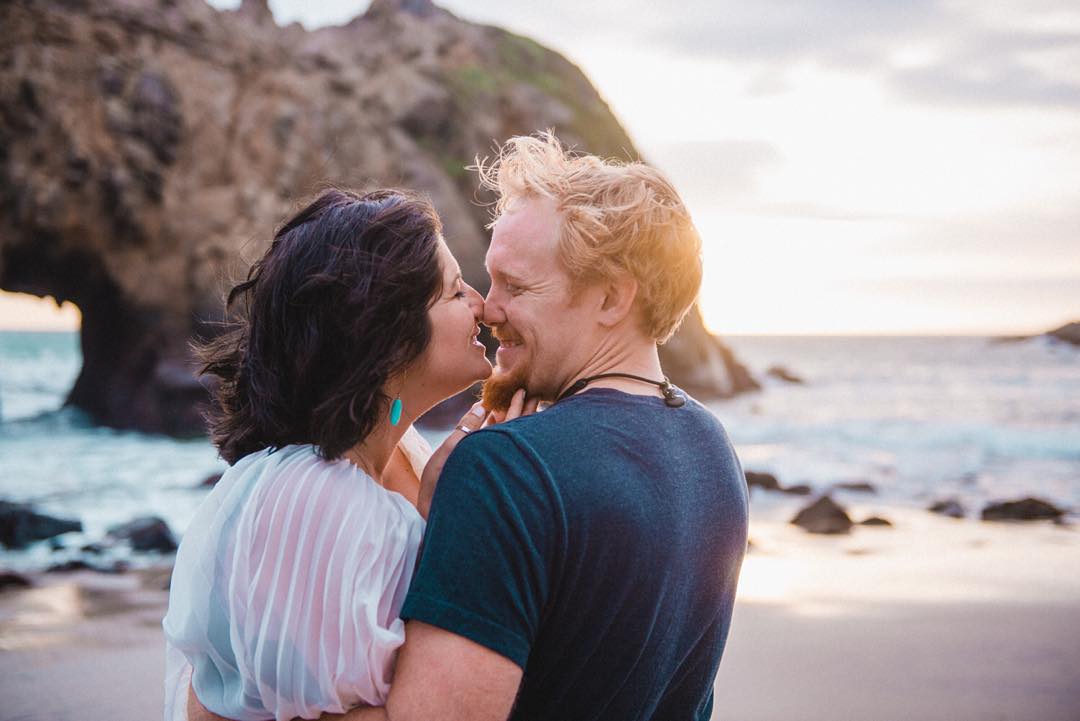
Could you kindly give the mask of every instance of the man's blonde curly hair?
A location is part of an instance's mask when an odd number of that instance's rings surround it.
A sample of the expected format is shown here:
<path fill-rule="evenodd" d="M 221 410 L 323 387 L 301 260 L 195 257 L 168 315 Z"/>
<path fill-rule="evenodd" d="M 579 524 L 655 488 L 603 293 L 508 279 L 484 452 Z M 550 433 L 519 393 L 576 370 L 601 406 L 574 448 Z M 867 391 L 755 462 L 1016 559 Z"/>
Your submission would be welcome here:
<path fill-rule="evenodd" d="M 476 159 L 480 185 L 498 194 L 492 223 L 519 199 L 539 196 L 554 200 L 560 213 L 559 258 L 576 287 L 629 274 L 638 284 L 637 302 L 644 330 L 659 344 L 666 342 L 677 329 L 697 297 L 702 277 L 701 241 L 687 209 L 669 180 L 658 170 L 640 162 L 624 162 L 580 154 L 564 147 L 550 130 L 533 136 L 511 137 L 493 161 Z"/>

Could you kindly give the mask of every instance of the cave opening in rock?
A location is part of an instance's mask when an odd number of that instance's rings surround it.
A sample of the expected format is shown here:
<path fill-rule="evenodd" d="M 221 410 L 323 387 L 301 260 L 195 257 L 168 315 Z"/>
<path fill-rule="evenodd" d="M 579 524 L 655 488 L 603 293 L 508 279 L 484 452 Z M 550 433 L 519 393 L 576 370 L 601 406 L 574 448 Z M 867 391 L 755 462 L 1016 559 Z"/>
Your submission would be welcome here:
<path fill-rule="evenodd" d="M 75 305 L 82 314 L 78 330 L 82 364 L 64 402 L 85 411 L 96 424 L 174 435 L 197 435 L 202 432 L 201 405 L 207 391 L 197 382 L 187 364 L 174 359 L 186 359 L 190 328 L 174 328 L 159 310 L 138 305 L 122 292 L 98 256 L 73 252 L 55 252 L 56 244 L 42 241 L 8 248 L 0 268 L 0 288 Z"/>
<path fill-rule="evenodd" d="M 52 298 L 43 298 L 29 294 L 0 292 L 0 422 L 12 422 L 33 418 L 62 408 L 81 365 L 81 354 L 78 336 L 81 315 L 77 307 L 69 302 L 59 304 Z"/>

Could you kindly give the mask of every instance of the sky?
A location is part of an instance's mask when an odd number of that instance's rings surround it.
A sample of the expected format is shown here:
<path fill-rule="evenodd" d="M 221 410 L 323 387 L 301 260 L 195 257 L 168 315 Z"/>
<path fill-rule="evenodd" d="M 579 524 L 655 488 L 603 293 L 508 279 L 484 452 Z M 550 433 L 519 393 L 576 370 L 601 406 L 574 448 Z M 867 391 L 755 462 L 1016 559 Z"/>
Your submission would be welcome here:
<path fill-rule="evenodd" d="M 597 86 L 648 161 L 666 170 L 684 195 L 704 240 L 705 276 L 701 300 L 708 326 L 719 334 L 986 334 L 1039 332 L 1080 317 L 1080 4 L 1073 0 L 955 1 L 835 0 L 689 1 L 658 5 L 651 0 L 444 0 L 440 4 L 466 19 L 500 26 L 536 39 L 577 63 Z M 319 3 L 270 0 L 278 23 L 298 21 L 310 28 L 346 22 L 367 7 L 367 1 L 323 0 Z M 236 6 L 229 0 L 214 0 L 217 7 Z"/>

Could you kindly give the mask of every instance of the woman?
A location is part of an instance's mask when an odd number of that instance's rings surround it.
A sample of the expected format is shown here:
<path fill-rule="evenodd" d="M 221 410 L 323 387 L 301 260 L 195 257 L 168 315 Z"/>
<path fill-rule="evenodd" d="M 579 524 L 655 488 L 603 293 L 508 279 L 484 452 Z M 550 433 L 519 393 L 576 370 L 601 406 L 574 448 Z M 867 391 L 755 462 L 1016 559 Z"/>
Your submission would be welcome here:
<path fill-rule="evenodd" d="M 205 373 L 217 379 L 210 432 L 223 457 L 232 465 L 198 511 L 178 552 L 166 618 L 167 664 L 165 719 L 184 719 L 189 686 L 208 710 L 236 720 L 307 717 L 385 702 L 395 654 L 405 635 L 398 613 L 412 572 L 424 524 L 421 514 L 438 473 L 436 467 L 420 480 L 429 451 L 410 424 L 434 404 L 488 376 L 492 369 L 477 338 L 483 299 L 463 281 L 458 266 L 442 238 L 439 219 L 429 203 L 406 192 L 384 190 L 362 195 L 336 190 L 325 193 L 285 224 L 264 256 L 228 297 L 239 318 L 234 329 L 201 348 Z M 477 407 L 462 422 L 477 428 L 484 412 Z M 441 459 L 464 433 L 456 433 L 439 452 Z"/>

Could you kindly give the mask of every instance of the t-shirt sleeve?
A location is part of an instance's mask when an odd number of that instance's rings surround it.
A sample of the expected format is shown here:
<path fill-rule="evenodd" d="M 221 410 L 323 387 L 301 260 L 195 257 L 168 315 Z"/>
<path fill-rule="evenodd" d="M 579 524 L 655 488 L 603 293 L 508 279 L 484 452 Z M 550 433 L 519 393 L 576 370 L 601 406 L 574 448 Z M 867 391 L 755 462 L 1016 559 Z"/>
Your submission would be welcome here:
<path fill-rule="evenodd" d="M 447 461 L 436 489 L 418 567 L 401 613 L 403 618 L 423 621 L 469 639 L 499 653 L 524 669 L 559 562 L 557 556 L 566 525 L 546 467 L 527 445 L 500 429 L 486 429 L 463 439 Z"/>

